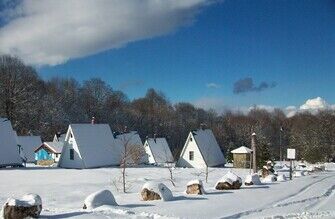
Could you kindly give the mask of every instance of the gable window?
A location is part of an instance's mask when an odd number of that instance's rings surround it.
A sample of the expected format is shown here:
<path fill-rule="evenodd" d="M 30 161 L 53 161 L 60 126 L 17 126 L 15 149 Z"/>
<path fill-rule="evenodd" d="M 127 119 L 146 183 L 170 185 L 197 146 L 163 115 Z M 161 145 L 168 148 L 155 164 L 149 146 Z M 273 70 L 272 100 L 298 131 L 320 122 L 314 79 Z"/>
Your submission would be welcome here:
<path fill-rule="evenodd" d="M 189 151 L 189 160 L 194 160 L 194 151 Z"/>
<path fill-rule="evenodd" d="M 194 138 L 190 137 L 190 141 L 193 141 L 193 139 Z"/>
<path fill-rule="evenodd" d="M 74 160 L 74 149 L 70 149 L 70 160 Z"/>

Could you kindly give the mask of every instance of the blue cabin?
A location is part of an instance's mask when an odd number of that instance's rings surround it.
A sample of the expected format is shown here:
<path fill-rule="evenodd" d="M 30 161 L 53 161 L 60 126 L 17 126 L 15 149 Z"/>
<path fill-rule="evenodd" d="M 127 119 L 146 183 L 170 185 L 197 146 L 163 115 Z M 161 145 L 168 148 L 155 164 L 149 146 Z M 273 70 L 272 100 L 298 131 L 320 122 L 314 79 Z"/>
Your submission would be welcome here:
<path fill-rule="evenodd" d="M 36 162 L 41 161 L 51 161 L 58 162 L 61 154 L 63 145 L 65 143 L 61 142 L 44 142 L 43 144 L 36 149 L 35 150 L 35 158 Z"/>

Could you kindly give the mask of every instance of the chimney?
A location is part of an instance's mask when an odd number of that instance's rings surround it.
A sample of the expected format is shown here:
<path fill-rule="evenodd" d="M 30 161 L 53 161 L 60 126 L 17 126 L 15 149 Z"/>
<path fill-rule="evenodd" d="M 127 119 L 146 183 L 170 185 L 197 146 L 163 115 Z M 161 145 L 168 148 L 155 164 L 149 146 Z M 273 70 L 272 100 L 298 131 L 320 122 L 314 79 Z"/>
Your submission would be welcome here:
<path fill-rule="evenodd" d="M 200 129 L 203 130 L 205 130 L 206 126 L 206 124 L 205 123 L 201 123 L 200 125 Z"/>
<path fill-rule="evenodd" d="M 124 133 L 128 133 L 128 127 L 126 125 L 124 128 Z"/>
<path fill-rule="evenodd" d="M 155 132 L 154 137 L 154 141 L 156 144 L 156 139 L 157 135 Z"/>
<path fill-rule="evenodd" d="M 91 124 L 94 125 L 95 123 L 95 117 L 92 117 Z"/>
<path fill-rule="evenodd" d="M 256 154 L 256 133 L 252 133 L 251 138 L 251 148 L 253 152 L 252 162 L 253 172 L 256 173 L 257 173 L 257 169 Z"/>

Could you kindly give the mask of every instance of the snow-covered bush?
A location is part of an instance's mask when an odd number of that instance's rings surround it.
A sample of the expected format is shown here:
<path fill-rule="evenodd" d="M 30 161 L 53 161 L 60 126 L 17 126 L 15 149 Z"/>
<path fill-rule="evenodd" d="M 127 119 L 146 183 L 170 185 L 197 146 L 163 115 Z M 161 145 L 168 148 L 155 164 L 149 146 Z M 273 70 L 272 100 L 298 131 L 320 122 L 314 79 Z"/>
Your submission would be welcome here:
<path fill-rule="evenodd" d="M 141 193 L 143 201 L 154 200 L 158 200 L 162 199 L 164 201 L 169 201 L 173 199 L 173 195 L 170 189 L 162 183 L 152 182 L 148 182 L 143 185 Z"/>
<path fill-rule="evenodd" d="M 113 195 L 109 190 L 100 190 L 87 196 L 84 202 L 84 209 L 93 209 L 99 207 L 103 205 L 110 205 L 115 206 L 119 205 L 117 204 Z"/>
<path fill-rule="evenodd" d="M 284 174 L 280 174 L 279 176 L 278 174 L 277 181 L 279 182 L 283 182 L 287 180 L 286 176 Z"/>
<path fill-rule="evenodd" d="M 262 179 L 262 183 L 271 183 L 276 181 L 277 179 L 275 175 L 270 175 L 266 176 L 266 177 Z"/>
<path fill-rule="evenodd" d="M 238 176 L 230 171 L 220 179 L 217 182 L 215 186 L 215 189 L 221 190 L 232 189 L 238 189 L 241 187 L 242 183 L 242 179 Z"/>
<path fill-rule="evenodd" d="M 255 174 L 250 174 L 246 176 L 245 181 L 245 185 L 260 185 L 262 184 L 260 180 L 260 178 L 258 174 L 254 173 Z"/>
<path fill-rule="evenodd" d="M 189 194 L 197 194 L 202 195 L 200 194 L 205 194 L 205 193 L 202 181 L 197 179 L 198 180 L 193 180 L 188 182 L 187 184 L 187 188 L 186 193 Z"/>
<path fill-rule="evenodd" d="M 304 172 L 305 171 L 294 171 L 293 176 L 296 177 L 300 177 L 305 175 Z"/>

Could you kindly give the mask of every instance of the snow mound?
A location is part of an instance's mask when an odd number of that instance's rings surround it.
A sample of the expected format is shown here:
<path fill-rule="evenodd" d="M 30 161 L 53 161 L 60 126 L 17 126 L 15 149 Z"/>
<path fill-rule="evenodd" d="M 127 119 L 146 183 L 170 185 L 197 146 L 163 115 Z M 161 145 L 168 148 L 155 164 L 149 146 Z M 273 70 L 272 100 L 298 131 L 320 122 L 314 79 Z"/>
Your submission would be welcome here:
<path fill-rule="evenodd" d="M 300 177 L 305 176 L 305 175 L 304 171 L 294 171 L 293 176 L 296 177 Z"/>
<path fill-rule="evenodd" d="M 277 181 L 282 182 L 286 181 L 287 179 L 285 175 L 284 174 L 280 174 L 279 176 L 278 174 Z"/>
<path fill-rule="evenodd" d="M 198 179 L 194 180 L 192 180 L 187 183 L 187 187 L 188 186 L 196 184 L 202 185 L 202 181 Z"/>
<path fill-rule="evenodd" d="M 143 185 L 142 190 L 145 189 L 146 189 L 155 193 L 159 194 L 162 200 L 165 201 L 169 201 L 173 199 L 173 195 L 170 189 L 162 183 L 152 182 L 148 182 Z"/>
<path fill-rule="evenodd" d="M 92 209 L 105 205 L 110 205 L 115 206 L 119 205 L 117 204 L 113 195 L 109 190 L 100 190 L 87 196 L 87 197 L 84 202 L 84 209 Z"/>
<path fill-rule="evenodd" d="M 324 166 L 325 166 L 325 170 L 330 171 L 335 171 L 335 163 L 325 163 Z"/>
<path fill-rule="evenodd" d="M 36 194 L 27 194 L 23 196 L 23 197 L 19 199 L 9 198 L 6 203 L 10 206 L 19 206 L 24 207 L 37 206 L 42 205 L 42 201 L 40 196 Z"/>
<path fill-rule="evenodd" d="M 248 185 L 260 185 L 262 184 L 260 178 L 258 174 L 254 173 L 254 174 L 247 175 L 245 179 L 245 184 Z"/>
<path fill-rule="evenodd" d="M 266 176 L 266 177 L 262 179 L 262 183 L 271 183 L 276 181 L 277 180 L 275 175 L 270 175 Z"/>

